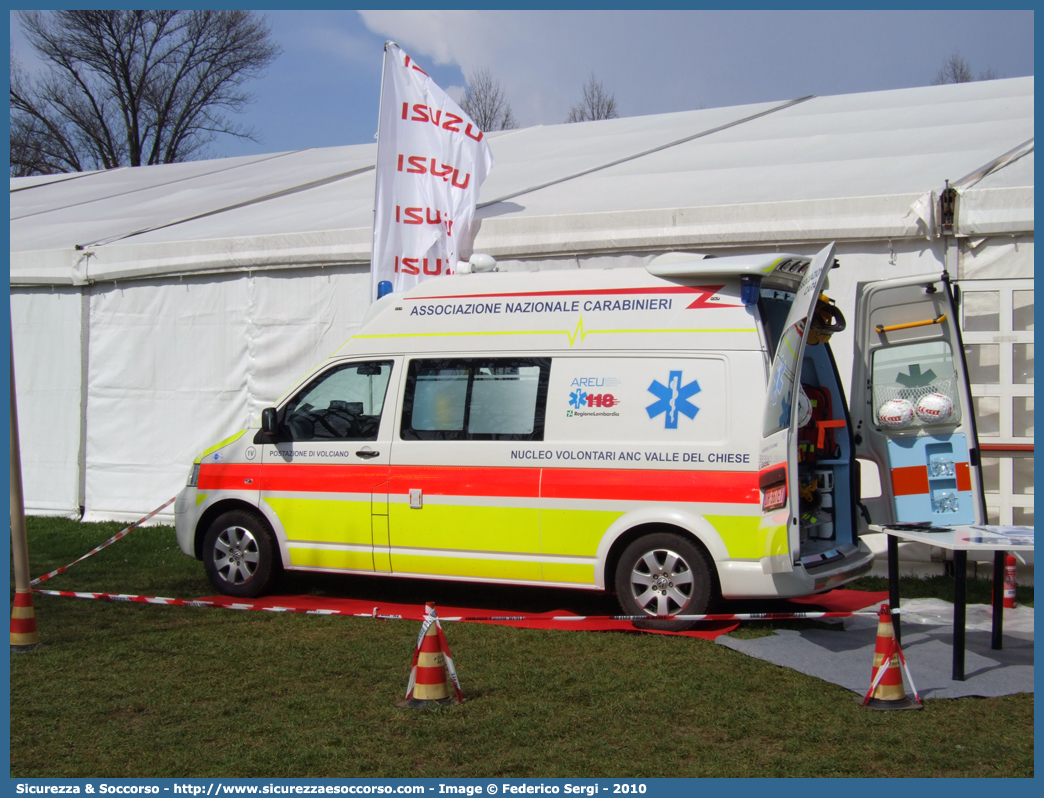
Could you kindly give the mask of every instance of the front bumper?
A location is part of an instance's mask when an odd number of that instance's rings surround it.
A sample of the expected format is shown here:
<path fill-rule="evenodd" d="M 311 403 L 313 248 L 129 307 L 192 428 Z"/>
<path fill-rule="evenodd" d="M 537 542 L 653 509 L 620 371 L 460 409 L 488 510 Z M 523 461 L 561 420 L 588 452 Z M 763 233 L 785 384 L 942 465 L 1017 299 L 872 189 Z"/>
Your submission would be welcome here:
<path fill-rule="evenodd" d="M 194 558 L 198 558 L 195 548 L 195 533 L 197 521 L 197 488 L 187 486 L 178 494 L 174 507 L 176 536 L 179 547 L 183 553 Z"/>

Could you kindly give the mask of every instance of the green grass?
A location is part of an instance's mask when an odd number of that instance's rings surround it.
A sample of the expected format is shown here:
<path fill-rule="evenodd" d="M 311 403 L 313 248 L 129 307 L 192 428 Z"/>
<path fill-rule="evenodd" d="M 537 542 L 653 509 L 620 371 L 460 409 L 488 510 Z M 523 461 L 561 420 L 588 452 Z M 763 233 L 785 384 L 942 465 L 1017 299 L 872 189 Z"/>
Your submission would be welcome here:
<path fill-rule="evenodd" d="M 36 596 L 36 613 L 43 647 L 30 654 L 11 656 L 11 775 L 16 777 L 563 776 L 1033 776 L 1033 695 L 929 701 L 923 713 L 877 713 L 860 708 L 850 691 L 697 639 L 637 634 L 543 631 L 465 624 L 446 624 L 467 701 L 463 705 L 416 711 L 395 708 L 404 693 L 418 625 L 412 622 L 149 606 Z M 41 587 L 188 597 L 212 594 L 201 565 L 177 551 L 172 528 L 143 528 Z M 311 583 L 295 576 L 284 589 L 371 596 L 378 590 L 396 590 L 397 600 L 430 594 L 445 602 L 562 602 L 563 595 L 464 588 L 369 579 L 328 578 Z M 31 572 L 38 575 L 75 558 L 117 531 L 121 526 L 29 518 Z M 576 599 L 590 607 L 607 606 L 601 597 Z"/>

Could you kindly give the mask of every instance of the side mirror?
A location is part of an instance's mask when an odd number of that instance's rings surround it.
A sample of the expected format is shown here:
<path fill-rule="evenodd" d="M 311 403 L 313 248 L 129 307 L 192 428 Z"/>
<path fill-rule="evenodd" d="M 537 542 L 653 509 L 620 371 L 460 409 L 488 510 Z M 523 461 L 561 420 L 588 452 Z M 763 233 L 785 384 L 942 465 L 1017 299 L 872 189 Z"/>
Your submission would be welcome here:
<path fill-rule="evenodd" d="M 270 407 L 262 410 L 261 419 L 261 428 L 264 435 L 271 436 L 275 436 L 278 429 L 277 409 Z"/>

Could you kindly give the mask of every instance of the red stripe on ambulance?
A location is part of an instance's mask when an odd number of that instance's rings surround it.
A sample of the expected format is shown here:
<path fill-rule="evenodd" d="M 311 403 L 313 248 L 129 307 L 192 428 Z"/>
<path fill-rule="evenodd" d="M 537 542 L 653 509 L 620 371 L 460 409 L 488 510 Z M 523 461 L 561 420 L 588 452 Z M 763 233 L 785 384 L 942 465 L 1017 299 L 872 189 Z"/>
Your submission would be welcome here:
<path fill-rule="evenodd" d="M 260 489 L 267 492 L 333 493 L 369 493 L 378 484 L 390 478 L 389 494 L 408 495 L 410 489 L 422 489 L 426 495 L 477 497 L 580 499 L 657 502 L 666 501 L 755 504 L 761 502 L 757 472 L 723 471 L 670 471 L 650 470 L 522 468 L 427 466 L 265 464 L 260 482 Z M 242 477 L 230 487 L 242 489 Z M 209 475 L 216 466 L 204 467 Z M 202 469 L 199 484 L 204 485 Z M 207 485 L 216 481 L 208 476 Z"/>
<path fill-rule="evenodd" d="M 445 495 L 449 496 L 538 498 L 540 494 L 540 468 L 451 467 L 433 467 L 399 466 L 391 469 L 391 483 L 389 493 L 397 495 L 408 495 L 410 488 L 420 488 L 428 495 Z"/>
<path fill-rule="evenodd" d="M 370 493 L 377 484 L 388 479 L 389 467 L 385 465 L 346 464 L 342 465 L 302 464 L 273 464 L 265 463 L 262 473 L 261 490 L 271 492 L 335 493 Z"/>
<path fill-rule="evenodd" d="M 256 489 L 259 483 L 261 468 L 261 464 L 236 464 L 201 464 L 196 488 L 201 491 L 214 490 L 233 490 Z"/>

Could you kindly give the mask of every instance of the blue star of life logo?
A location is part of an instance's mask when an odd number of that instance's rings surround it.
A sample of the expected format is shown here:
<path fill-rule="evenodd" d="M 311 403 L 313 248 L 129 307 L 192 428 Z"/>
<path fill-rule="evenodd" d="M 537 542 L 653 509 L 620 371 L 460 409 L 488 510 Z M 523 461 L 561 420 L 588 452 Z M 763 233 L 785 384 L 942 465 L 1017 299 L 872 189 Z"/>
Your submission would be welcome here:
<path fill-rule="evenodd" d="M 585 392 L 578 389 L 570 393 L 569 404 L 573 407 L 578 409 L 582 407 L 586 407 L 586 403 L 588 394 Z"/>
<path fill-rule="evenodd" d="M 653 380 L 648 390 L 659 399 L 645 408 L 651 420 L 661 413 L 665 413 L 665 429 L 677 429 L 679 412 L 690 419 L 694 419 L 700 409 L 687 400 L 701 390 L 696 380 L 682 386 L 682 371 L 670 371 L 667 386 L 663 385 L 657 380 Z"/>

